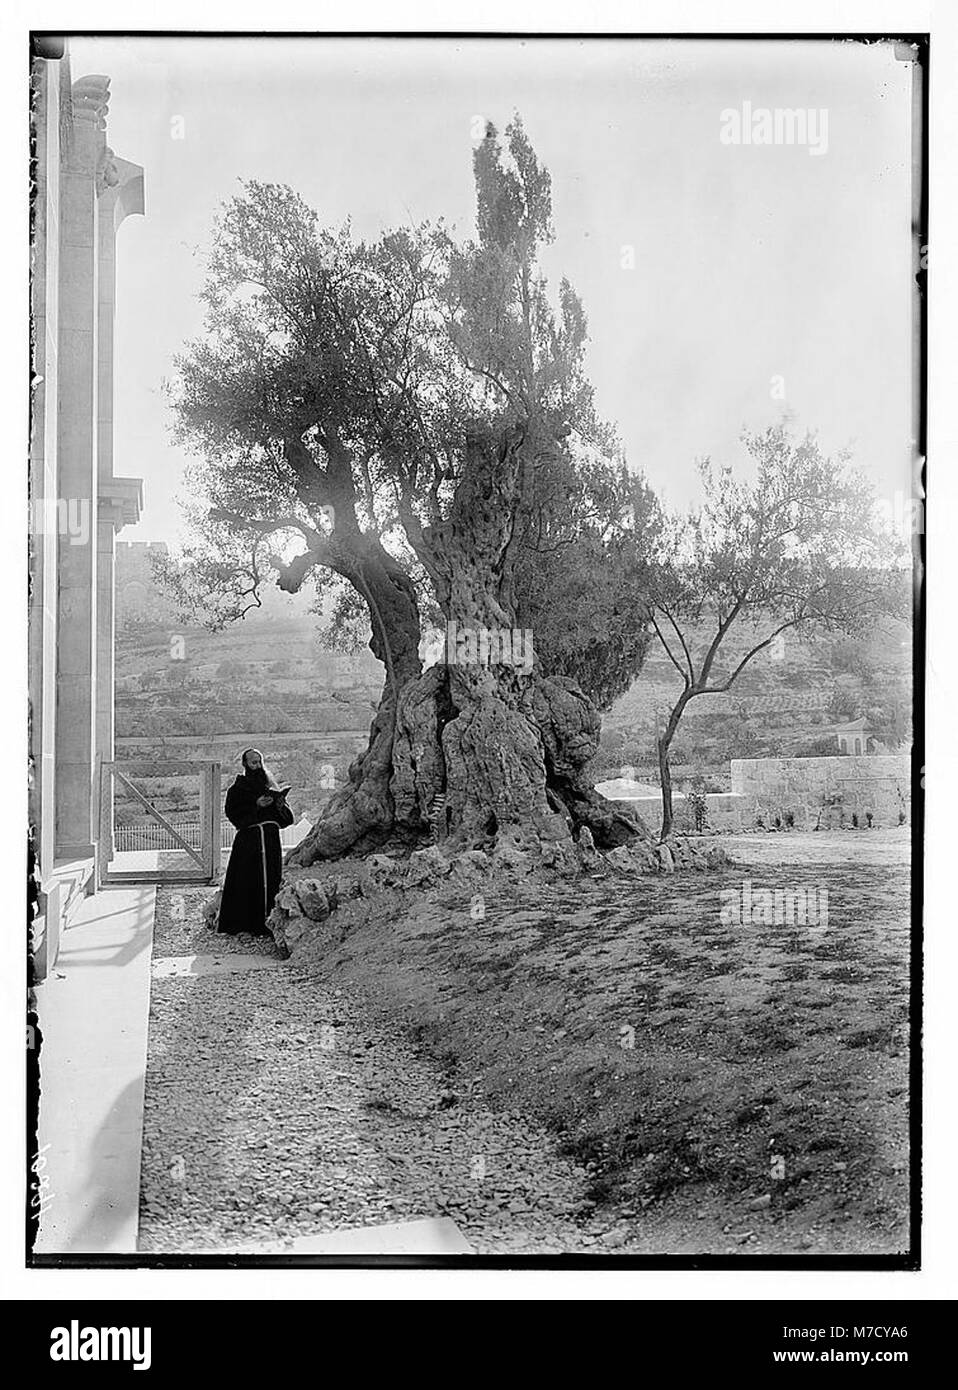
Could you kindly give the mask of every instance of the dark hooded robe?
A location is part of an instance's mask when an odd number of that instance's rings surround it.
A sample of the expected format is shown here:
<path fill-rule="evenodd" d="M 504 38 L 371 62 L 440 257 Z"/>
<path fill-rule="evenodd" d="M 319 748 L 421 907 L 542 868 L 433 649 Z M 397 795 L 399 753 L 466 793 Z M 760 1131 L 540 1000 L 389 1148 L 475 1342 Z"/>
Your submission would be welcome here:
<path fill-rule="evenodd" d="M 281 878 L 282 864 L 281 828 L 292 825 L 294 818 L 284 799 L 277 799 L 263 807 L 257 806 L 257 798 L 272 790 L 267 774 L 261 768 L 248 770 L 237 777 L 227 793 L 224 813 L 236 829 L 225 876 L 218 916 L 217 931 L 232 935 L 244 932 L 256 935 L 267 935 L 266 919 L 272 909 Z"/>

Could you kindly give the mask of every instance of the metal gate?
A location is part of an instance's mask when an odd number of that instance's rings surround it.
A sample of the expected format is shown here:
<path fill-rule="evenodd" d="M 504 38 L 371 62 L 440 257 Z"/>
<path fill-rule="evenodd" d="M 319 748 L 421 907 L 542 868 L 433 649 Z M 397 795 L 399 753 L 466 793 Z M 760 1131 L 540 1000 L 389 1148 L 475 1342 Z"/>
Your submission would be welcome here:
<path fill-rule="evenodd" d="M 102 884 L 121 883 L 214 883 L 219 878 L 221 857 L 221 766 L 219 762 L 141 761 L 120 763 L 115 761 L 102 761 L 99 786 L 100 826 L 98 881 Z M 164 831 L 155 849 L 117 853 L 114 843 L 114 793 L 118 782 Z M 191 819 L 189 830 L 179 827 L 153 804 L 148 793 L 136 784 L 136 779 L 184 776 L 199 776 L 198 815 Z M 164 854 L 175 862 L 160 863 Z"/>

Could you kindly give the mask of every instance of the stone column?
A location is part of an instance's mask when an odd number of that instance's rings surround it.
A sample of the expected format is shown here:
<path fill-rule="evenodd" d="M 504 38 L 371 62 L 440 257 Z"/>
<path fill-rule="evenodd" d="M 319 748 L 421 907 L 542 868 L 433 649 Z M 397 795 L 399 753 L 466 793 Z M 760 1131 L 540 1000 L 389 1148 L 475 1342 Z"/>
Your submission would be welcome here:
<path fill-rule="evenodd" d="M 143 168 L 118 158 L 106 146 L 98 205 L 97 440 L 98 502 L 97 544 L 95 772 L 100 763 L 114 760 L 115 535 L 125 525 L 139 521 L 143 490 L 139 478 L 114 478 L 113 399 L 116 231 L 127 215 L 143 212 Z M 95 790 L 99 815 L 98 875 L 114 857 L 112 783 L 109 779 L 103 785 L 104 800 L 100 803 L 98 786 Z"/>
<path fill-rule="evenodd" d="M 97 575 L 96 753 L 97 763 L 110 762 L 114 759 L 115 673 L 114 646 L 115 634 L 115 535 L 126 524 L 134 524 L 139 518 L 142 501 L 142 481 L 135 478 L 113 478 L 101 481 L 98 500 Z M 99 819 L 97 856 L 98 878 L 114 855 L 112 779 L 106 779 L 103 785 L 103 802 L 98 801 Z"/>
<path fill-rule="evenodd" d="M 105 140 L 109 79 L 90 75 L 73 83 L 69 153 L 63 168 L 61 230 L 59 479 L 57 492 L 76 533 L 60 537 L 59 600 L 59 658 L 57 684 L 56 833 L 58 858 L 90 857 L 99 836 L 99 762 L 113 757 L 113 546 L 116 527 L 139 517 L 140 485 L 137 479 L 113 479 L 113 348 L 115 233 L 126 214 L 142 210 L 142 169 L 114 157 Z"/>
<path fill-rule="evenodd" d="M 97 491 L 97 357 L 98 237 L 97 184 L 105 143 L 105 117 L 108 98 L 108 79 L 88 76 L 73 84 L 68 146 L 62 170 L 59 329 L 58 499 L 70 521 L 70 535 L 60 534 L 56 756 L 56 847 L 58 859 L 92 856 L 96 837 L 94 786 L 95 764 L 95 678 Z"/>

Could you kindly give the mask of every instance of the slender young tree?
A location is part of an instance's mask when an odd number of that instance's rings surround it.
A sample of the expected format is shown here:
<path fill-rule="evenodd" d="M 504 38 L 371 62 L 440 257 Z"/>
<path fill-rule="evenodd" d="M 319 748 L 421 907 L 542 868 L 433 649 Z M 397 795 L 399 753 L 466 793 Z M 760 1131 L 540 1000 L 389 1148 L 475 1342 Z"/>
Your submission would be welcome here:
<path fill-rule="evenodd" d="M 663 809 L 660 839 L 667 839 L 673 824 L 670 748 L 687 705 L 699 695 L 727 693 L 752 661 L 789 631 L 858 633 L 880 615 L 900 616 L 908 599 L 899 546 L 876 524 L 874 496 L 865 478 L 849 469 L 847 456 L 827 458 L 811 433 L 797 441 L 785 424 L 743 436 L 755 473 L 753 482 L 736 481 L 729 467 L 716 471 L 707 460 L 699 465 L 705 498 L 700 509 L 667 525 L 661 559 L 650 586 L 649 623 L 682 683 L 657 742 Z"/>

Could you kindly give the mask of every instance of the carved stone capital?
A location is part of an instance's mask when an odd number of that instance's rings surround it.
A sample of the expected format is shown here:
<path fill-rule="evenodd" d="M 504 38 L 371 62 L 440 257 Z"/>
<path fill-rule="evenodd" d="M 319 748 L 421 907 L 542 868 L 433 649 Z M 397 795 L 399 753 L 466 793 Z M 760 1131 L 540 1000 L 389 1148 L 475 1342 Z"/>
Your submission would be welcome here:
<path fill-rule="evenodd" d="M 109 91 L 110 79 L 102 75 L 89 75 L 78 79 L 72 86 L 72 106 L 75 120 L 91 123 L 96 131 L 105 132 L 107 112 L 110 95 Z"/>
<path fill-rule="evenodd" d="M 115 531 L 119 531 L 125 525 L 135 525 L 140 519 L 143 497 L 143 488 L 142 479 L 130 477 L 113 477 L 100 480 L 98 492 L 98 505 L 100 520 L 107 520 L 113 524 Z"/>

